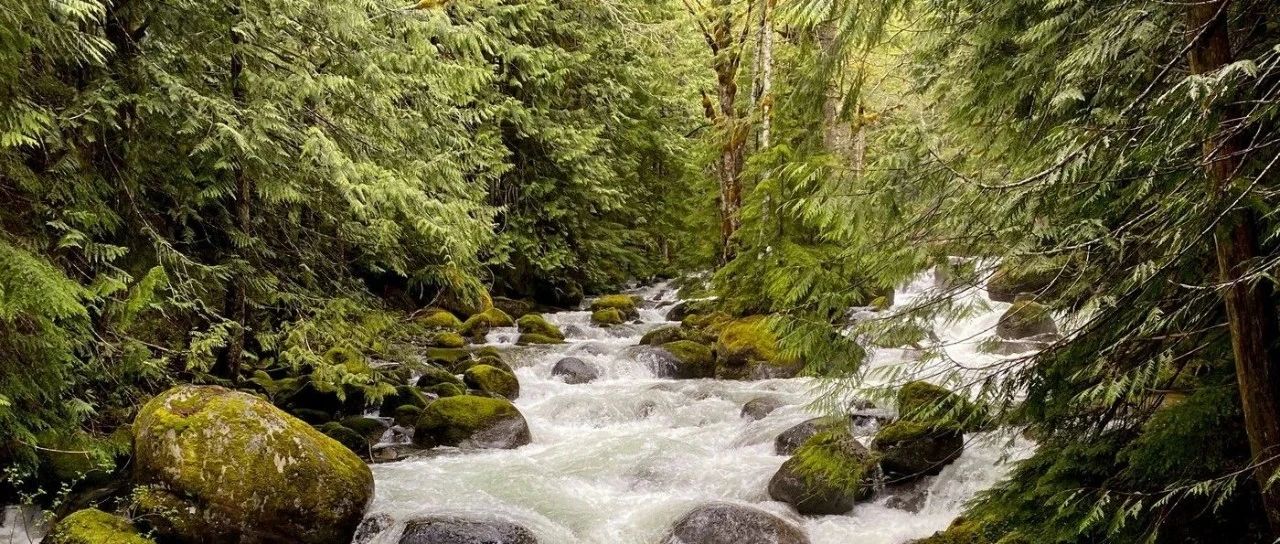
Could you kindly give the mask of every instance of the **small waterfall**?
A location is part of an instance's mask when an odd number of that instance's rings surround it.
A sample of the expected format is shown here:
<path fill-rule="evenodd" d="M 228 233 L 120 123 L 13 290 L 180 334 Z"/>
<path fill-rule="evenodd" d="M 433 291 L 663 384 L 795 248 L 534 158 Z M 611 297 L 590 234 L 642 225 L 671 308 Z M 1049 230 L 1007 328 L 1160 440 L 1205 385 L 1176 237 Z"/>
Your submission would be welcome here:
<path fill-rule="evenodd" d="M 430 514 L 461 514 L 510 520 L 532 529 L 547 544 L 656 544 L 673 521 L 694 506 L 713 499 L 749 503 L 796 521 L 807 531 L 813 544 L 897 544 L 944 529 L 960 512 L 965 501 L 1005 476 L 1008 460 L 1028 456 L 1033 445 L 1002 434 L 971 435 L 961 459 L 914 487 L 914 505 L 904 508 L 901 497 L 886 496 L 858 505 L 846 516 L 799 517 L 785 504 L 771 501 L 766 490 L 769 479 L 786 458 L 774 454 L 773 438 L 791 426 L 814 416 L 805 409 L 821 388 L 815 379 L 803 378 L 754 381 L 681 380 L 657 379 L 631 349 L 648 330 L 667 324 L 664 315 L 675 298 L 675 290 L 665 283 L 632 291 L 644 300 L 640 323 L 602 329 L 591 324 L 589 311 L 567 311 L 546 316 L 567 334 L 564 345 L 514 347 L 515 330 L 491 331 L 488 342 L 503 348 L 521 383 L 522 393 L 516 404 L 529 422 L 534 443 L 518 449 L 464 453 L 443 451 L 373 467 L 378 490 L 370 515 L 384 514 L 399 522 Z M 956 361 L 981 362 L 997 357 L 975 349 L 1007 305 L 990 303 L 989 310 L 957 323 L 938 323 L 937 334 Z M 551 377 L 551 367 L 565 356 L 575 356 L 601 369 L 599 381 L 571 386 Z M 787 404 L 757 422 L 740 418 L 741 405 L 764 394 L 781 399 Z M 898 291 L 898 304 L 907 304 L 933 287 L 931 273 Z M 909 364 L 903 350 L 877 350 L 870 365 Z M 374 543 L 394 544 L 400 531 L 384 531 Z M 960 296 L 986 298 L 981 291 L 972 288 Z"/>

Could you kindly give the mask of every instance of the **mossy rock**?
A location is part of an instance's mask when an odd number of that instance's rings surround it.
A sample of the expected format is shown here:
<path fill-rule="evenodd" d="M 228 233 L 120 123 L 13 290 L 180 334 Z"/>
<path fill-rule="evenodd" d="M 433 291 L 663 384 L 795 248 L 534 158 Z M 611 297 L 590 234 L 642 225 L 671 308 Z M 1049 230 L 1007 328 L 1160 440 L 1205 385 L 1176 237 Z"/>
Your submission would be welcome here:
<path fill-rule="evenodd" d="M 988 536 L 981 525 L 962 517 L 955 520 L 946 530 L 938 532 L 928 538 L 913 540 L 908 544 L 1020 544 L 1020 540 L 1005 541 L 1003 539 L 997 542 Z"/>
<path fill-rule="evenodd" d="M 358 432 L 337 422 L 328 422 L 316 428 L 329 437 L 333 439 L 361 457 L 368 457 L 369 451 L 369 444 L 366 438 Z"/>
<path fill-rule="evenodd" d="M 459 333 L 450 331 L 430 333 L 426 335 L 423 340 L 425 345 L 430 347 L 447 348 L 463 348 L 467 343 L 466 339 Z"/>
<path fill-rule="evenodd" d="M 592 301 L 590 308 L 593 312 L 608 309 L 616 309 L 621 313 L 623 320 L 634 320 L 639 318 L 639 313 L 636 306 L 637 302 L 635 298 L 630 295 L 616 294 L 602 296 Z"/>
<path fill-rule="evenodd" d="M 141 536 L 135 527 L 125 518 L 95 509 L 87 509 L 74 512 L 56 523 L 42 542 L 49 544 L 155 544 L 153 540 Z"/>
<path fill-rule="evenodd" d="M 695 314 L 708 314 L 717 310 L 719 302 L 717 299 L 709 298 L 705 299 L 699 299 L 687 300 L 679 302 L 672 307 L 664 317 L 669 321 L 683 321 L 685 318 Z"/>
<path fill-rule="evenodd" d="M 505 370 L 514 373 L 512 368 L 503 358 L 486 354 L 484 355 L 478 355 L 474 357 L 460 360 L 452 365 L 449 370 L 457 374 L 463 374 L 469 369 L 477 365 L 484 364 Z"/>
<path fill-rule="evenodd" d="M 463 335 L 477 341 L 481 340 L 494 328 L 514 326 L 514 322 L 510 316 L 498 309 L 491 308 L 480 313 L 473 315 L 466 320 L 459 331 Z"/>
<path fill-rule="evenodd" d="M 369 445 L 377 444 L 388 429 L 388 425 L 382 420 L 374 418 L 361 416 L 352 416 L 343 419 L 339 423 L 348 428 L 357 432 L 363 437 Z"/>
<path fill-rule="evenodd" d="M 441 384 L 454 384 L 461 387 L 465 384 L 458 376 L 449 371 L 434 365 L 426 365 L 423 369 L 421 376 L 415 382 L 417 387 L 425 389 Z"/>
<path fill-rule="evenodd" d="M 621 311 L 615 308 L 606 308 L 598 310 L 594 310 L 591 315 L 591 320 L 593 324 L 602 327 L 608 327 L 623 324 L 625 321 L 625 316 Z"/>
<path fill-rule="evenodd" d="M 689 340 L 700 341 L 704 340 L 703 335 L 697 331 L 692 329 L 686 328 L 680 325 L 674 325 L 656 328 L 644 334 L 639 343 L 641 345 L 660 345 L 683 340 Z M 710 341 L 714 342 L 714 338 Z"/>
<path fill-rule="evenodd" d="M 1016 340 L 1046 334 L 1056 334 L 1058 329 L 1048 308 L 1034 301 L 1023 299 L 1018 299 L 1010 307 L 999 319 L 996 330 L 997 336 L 1005 339 Z"/>
<path fill-rule="evenodd" d="M 881 466 L 885 473 L 894 475 L 896 480 L 904 482 L 928 475 L 936 475 L 947 465 L 959 458 L 964 448 L 963 434 L 955 427 L 935 427 L 915 422 L 900 420 L 880 429 L 873 440 L 873 449 L 879 453 Z"/>
<path fill-rule="evenodd" d="M 519 335 L 517 341 L 517 345 L 551 345 L 564 343 L 563 338 L 554 337 L 533 333 L 524 333 Z"/>
<path fill-rule="evenodd" d="M 433 348 L 429 347 L 421 350 L 422 357 L 426 360 L 440 365 L 446 367 L 457 361 L 470 357 L 472 352 L 464 348 Z"/>
<path fill-rule="evenodd" d="M 293 542 L 311 544 L 346 544 L 353 534 L 373 496 L 374 479 L 368 467 L 349 448 L 259 398 L 217 386 L 181 386 L 165 391 L 142 407 L 133 427 L 135 450 L 135 483 L 165 490 L 188 505 L 170 512 L 145 512 L 171 518 L 170 525 L 183 533 L 163 535 L 178 541 Z"/>
<path fill-rule="evenodd" d="M 437 298 L 438 306 L 461 316 L 472 316 L 486 311 L 494 307 L 492 297 L 479 283 L 470 282 L 458 289 L 445 289 Z"/>
<path fill-rule="evenodd" d="M 439 399 L 433 402 L 424 410 L 415 427 L 414 444 L 423 447 L 452 446 L 467 448 L 482 448 L 511 449 L 530 443 L 531 437 L 527 424 L 522 414 L 506 399 L 464 395 Z"/>
<path fill-rule="evenodd" d="M 778 342 L 763 316 L 753 316 L 732 321 L 724 326 L 717 339 L 715 350 L 717 361 L 716 377 L 724 379 L 762 379 L 795 377 L 803 368 L 803 363 L 796 359 L 783 356 L 778 347 Z"/>
<path fill-rule="evenodd" d="M 675 370 L 674 378 L 681 379 L 715 378 L 716 364 L 714 355 L 710 347 L 688 340 L 681 340 L 664 344 L 659 346 L 672 354 L 680 363 Z"/>
<path fill-rule="evenodd" d="M 462 321 L 452 313 L 446 310 L 438 308 L 432 308 L 426 310 L 414 319 L 415 323 L 428 329 L 435 329 L 456 331 L 462 327 Z"/>
<path fill-rule="evenodd" d="M 465 384 L 461 385 L 450 383 L 443 383 L 423 388 L 423 392 L 434 395 L 439 398 L 455 396 L 467 394 L 467 388 Z"/>
<path fill-rule="evenodd" d="M 534 313 L 530 313 L 519 318 L 516 323 L 521 336 L 530 335 L 544 337 L 554 339 L 558 342 L 564 340 L 564 335 L 558 327 L 545 319 L 542 315 Z M 549 343 L 547 342 L 534 342 L 537 343 Z"/>
<path fill-rule="evenodd" d="M 424 408 L 412 405 L 403 405 L 394 409 L 393 416 L 396 425 L 407 428 L 413 426 L 421 416 Z"/>
<path fill-rule="evenodd" d="M 319 410 L 304 408 L 293 408 L 289 410 L 290 414 L 307 423 L 313 425 L 320 425 L 332 421 L 334 417 L 334 413 Z"/>
<path fill-rule="evenodd" d="M 494 307 L 501 310 L 514 318 L 518 319 L 523 316 L 534 312 L 535 304 L 531 301 L 514 299 L 503 297 L 492 297 Z"/>
<path fill-rule="evenodd" d="M 1039 298 L 1054 298 L 1062 289 L 1058 284 L 1064 283 L 1067 259 L 1051 259 L 1038 261 L 1019 262 L 1007 261 L 998 266 L 987 282 L 987 291 L 990 299 L 1003 302 L 1014 302 L 1020 295 L 1029 295 Z"/>
<path fill-rule="evenodd" d="M 491 357 L 501 359 L 503 358 L 503 351 L 493 346 L 485 346 L 474 350 L 470 354 L 471 357 L 477 359 L 487 357 Z"/>
<path fill-rule="evenodd" d="M 383 417 L 388 417 L 392 416 L 395 410 L 401 406 L 410 405 L 423 408 L 428 404 L 428 400 L 417 387 L 405 385 L 396 387 L 394 393 L 385 397 L 379 411 L 379 415 Z"/>
<path fill-rule="evenodd" d="M 897 409 L 901 419 L 937 427 L 953 427 L 968 431 L 979 430 L 987 425 L 983 412 L 971 401 L 945 388 L 923 381 L 914 381 L 904 384 L 899 390 L 897 396 Z"/>
<path fill-rule="evenodd" d="M 681 323 L 684 327 L 705 331 L 707 334 L 719 335 L 724 328 L 735 321 L 735 318 L 727 313 L 721 311 L 718 311 L 706 314 L 696 314 L 690 315 L 683 319 Z"/>
<path fill-rule="evenodd" d="M 505 370 L 481 363 L 468 369 L 464 375 L 464 382 L 469 386 L 475 389 L 500 396 L 512 400 L 518 398 L 520 390 L 519 383 L 514 374 Z"/>
<path fill-rule="evenodd" d="M 846 430 L 833 430 L 814 435 L 801 445 L 794 456 L 783 464 L 770 481 L 768 489 L 771 499 L 791 504 L 801 515 L 837 515 L 849 512 L 857 501 L 872 498 L 879 476 L 879 470 L 876 461 L 869 451 Z"/>

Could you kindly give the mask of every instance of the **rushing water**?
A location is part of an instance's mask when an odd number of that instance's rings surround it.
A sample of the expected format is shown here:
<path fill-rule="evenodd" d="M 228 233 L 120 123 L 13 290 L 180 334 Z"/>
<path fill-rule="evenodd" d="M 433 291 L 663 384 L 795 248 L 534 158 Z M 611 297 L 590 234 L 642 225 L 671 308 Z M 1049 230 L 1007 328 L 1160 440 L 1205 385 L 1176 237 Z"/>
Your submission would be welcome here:
<path fill-rule="evenodd" d="M 544 544 L 656 544 L 673 521 L 698 504 L 715 500 L 750 504 L 791 519 L 806 530 L 813 544 L 894 544 L 929 535 L 946 527 L 958 514 L 965 500 L 999 480 L 1008 469 L 1006 458 L 1019 458 L 1030 452 L 1030 444 L 1009 442 L 1008 436 L 971 436 L 960 459 L 920 486 L 927 491 L 918 513 L 896 508 L 890 494 L 859 505 L 846 516 L 799 517 L 787 504 L 771 501 L 766 490 L 769 479 L 786 458 L 774 454 L 773 441 L 778 433 L 815 415 L 805 408 L 818 396 L 818 382 L 805 378 L 756 381 L 674 380 L 654 378 L 646 364 L 628 356 L 627 347 L 636 345 L 644 331 L 666 324 L 664 316 L 675 295 L 665 284 L 635 291 L 646 300 L 641 323 L 604 329 L 590 325 L 589 312 L 571 311 L 546 316 L 568 335 L 566 345 L 511 348 L 507 355 L 521 382 L 521 395 L 515 403 L 528 420 L 534 443 L 517 449 L 466 453 L 453 451 L 373 466 L 378 489 L 370 514 L 387 514 L 400 523 L 424 515 L 453 514 L 513 521 L 534 530 Z M 980 353 L 976 346 L 990 333 L 1006 304 L 989 303 L 990 310 L 957 323 L 939 322 L 935 330 L 953 360 L 979 366 L 997 357 Z M 564 356 L 576 356 L 602 370 L 599 381 L 570 386 L 550 376 L 553 365 Z M 739 416 L 743 403 L 768 394 L 789 403 L 760 421 L 749 421 Z M 932 275 L 926 275 L 898 292 L 898 304 L 908 304 L 932 286 Z M 871 367 L 904 364 L 903 350 L 880 350 L 870 360 Z M 515 330 L 496 330 L 488 338 L 492 344 L 510 347 Z M 399 539 L 399 526 L 381 533 L 374 542 L 388 544 Z M 985 298 L 980 291 L 972 289 L 960 296 Z"/>

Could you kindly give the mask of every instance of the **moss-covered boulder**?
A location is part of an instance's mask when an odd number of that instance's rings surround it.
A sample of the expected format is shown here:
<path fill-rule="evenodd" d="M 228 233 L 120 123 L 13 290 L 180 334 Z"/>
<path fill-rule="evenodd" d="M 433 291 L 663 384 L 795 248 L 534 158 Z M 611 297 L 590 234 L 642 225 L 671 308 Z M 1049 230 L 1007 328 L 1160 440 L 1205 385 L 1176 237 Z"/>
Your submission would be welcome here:
<path fill-rule="evenodd" d="M 439 293 L 437 300 L 438 306 L 461 316 L 471 316 L 492 309 L 494 305 L 491 295 L 477 282 L 466 282 L 461 287 L 453 289 L 446 289 Z"/>
<path fill-rule="evenodd" d="M 407 428 L 413 427 L 421 416 L 423 411 L 422 407 L 410 405 L 403 405 L 394 410 L 393 418 L 396 425 Z"/>
<path fill-rule="evenodd" d="M 664 344 L 660 347 L 675 356 L 679 363 L 675 369 L 672 377 L 679 379 L 715 378 L 716 365 L 715 358 L 711 348 L 693 341 L 681 340 Z"/>
<path fill-rule="evenodd" d="M 164 392 L 143 406 L 134 424 L 134 482 L 166 495 L 184 507 L 143 513 L 165 520 L 163 536 L 185 542 L 225 541 L 336 544 L 349 542 L 373 495 L 374 482 L 369 468 L 345 446 L 255 396 L 211 386 L 180 386 Z"/>
<path fill-rule="evenodd" d="M 423 408 L 427 405 L 428 399 L 424 396 L 422 391 L 415 387 L 406 385 L 396 387 L 394 393 L 385 396 L 379 411 L 379 415 L 383 417 L 391 417 L 399 407 L 408 405 Z"/>
<path fill-rule="evenodd" d="M 452 313 L 446 310 L 438 308 L 431 308 L 425 310 L 414 319 L 415 323 L 427 329 L 456 331 L 462 327 L 462 321 Z"/>
<path fill-rule="evenodd" d="M 795 454 L 803 444 L 816 435 L 826 432 L 839 432 L 846 431 L 850 423 L 847 419 L 830 417 L 815 417 L 797 424 L 787 429 L 775 437 L 774 448 L 777 455 L 791 456 Z"/>
<path fill-rule="evenodd" d="M 775 500 L 791 504 L 799 513 L 807 515 L 834 515 L 848 513 L 857 501 L 872 498 L 879 475 L 878 465 L 869 451 L 846 430 L 818 433 L 809 439 L 799 448 L 794 456 L 783 464 L 771 479 L 768 488 L 769 496 Z"/>
<path fill-rule="evenodd" d="M 674 305 L 667 313 L 665 317 L 668 321 L 681 321 L 690 316 L 696 314 L 707 314 L 715 311 L 718 307 L 718 300 L 711 298 L 705 299 L 694 299 L 681 301 Z"/>
<path fill-rule="evenodd" d="M 602 308 L 604 309 L 594 310 L 591 315 L 591 320 L 593 324 L 603 327 L 618 325 L 625 323 L 625 316 L 621 311 L 615 308 Z"/>
<path fill-rule="evenodd" d="M 135 527 L 125 518 L 95 509 L 87 509 L 74 512 L 57 522 L 42 541 L 47 544 L 154 544 L 153 540 L 141 536 Z"/>
<path fill-rule="evenodd" d="M 415 383 L 420 388 L 428 388 L 435 385 L 448 383 L 463 386 L 464 384 L 463 380 L 453 373 L 449 371 L 434 365 L 426 365 L 423 369 L 421 374 Z"/>
<path fill-rule="evenodd" d="M 488 354 L 480 354 L 478 351 L 475 356 L 458 360 L 449 367 L 449 370 L 457 374 L 462 374 L 472 367 L 477 365 L 484 364 L 505 370 L 514 373 L 512 367 L 501 357 Z"/>
<path fill-rule="evenodd" d="M 501 310 L 512 317 L 517 319 L 535 311 L 535 305 L 532 301 L 526 300 L 520 300 L 497 296 L 499 297 L 492 297 L 493 306 Z"/>
<path fill-rule="evenodd" d="M 653 329 L 643 335 L 640 341 L 640 345 L 660 345 L 683 340 L 689 340 L 701 343 L 710 344 L 715 342 L 716 336 L 705 332 L 679 325 L 672 325 Z"/>
<path fill-rule="evenodd" d="M 1008 310 L 999 318 L 996 330 L 997 336 L 1005 339 L 1014 340 L 1043 335 L 1057 334 L 1058 329 L 1048 308 L 1036 302 L 1024 299 L 1020 299 L 1012 304 Z"/>
<path fill-rule="evenodd" d="M 636 306 L 637 300 L 630 295 L 617 294 L 601 296 L 593 301 L 590 308 L 593 312 L 608 309 L 615 309 L 620 312 L 624 320 L 634 320 L 639 318 L 639 313 Z"/>
<path fill-rule="evenodd" d="M 1061 289 L 1057 284 L 1064 283 L 1065 259 L 1058 259 L 1041 262 L 1017 262 L 1007 261 L 998 266 L 986 283 L 989 299 L 1004 302 L 1014 302 L 1019 296 L 1052 297 Z"/>
<path fill-rule="evenodd" d="M 427 334 L 423 338 L 423 344 L 429 347 L 446 348 L 463 348 L 467 343 L 466 339 L 459 333 L 451 331 L 442 331 Z"/>
<path fill-rule="evenodd" d="M 913 381 L 905 384 L 900 388 L 896 396 L 898 413 L 901 419 L 938 427 L 948 426 L 970 431 L 981 429 L 987 425 L 986 419 L 982 410 L 968 399 L 943 387 L 924 381 Z"/>
<path fill-rule="evenodd" d="M 359 416 L 352 416 L 342 419 L 340 422 L 343 426 L 355 431 L 361 435 L 365 439 L 368 444 L 373 445 L 380 441 L 382 437 L 389 428 L 388 424 L 383 420 L 369 417 Z"/>
<path fill-rule="evenodd" d="M 539 335 L 545 337 L 552 338 L 560 341 L 564 340 L 564 335 L 558 327 L 548 321 L 541 314 L 531 313 L 519 318 L 516 323 L 519 331 L 523 335 Z"/>
<path fill-rule="evenodd" d="M 520 390 L 519 382 L 513 373 L 489 365 L 481 364 L 469 368 L 464 375 L 464 381 L 469 387 L 512 400 L 518 398 Z"/>
<path fill-rule="evenodd" d="M 423 388 L 422 391 L 427 394 L 439 398 L 455 396 L 467 394 L 468 389 L 465 384 L 461 385 L 450 383 L 442 383 Z"/>
<path fill-rule="evenodd" d="M 358 432 L 345 426 L 338 422 L 328 422 L 316 428 L 323 433 L 338 442 L 350 450 L 363 458 L 367 458 L 369 454 L 369 444 L 366 438 Z"/>
<path fill-rule="evenodd" d="M 491 308 L 471 316 L 463 324 L 459 331 L 463 335 L 474 340 L 481 341 L 493 328 L 514 326 L 514 322 L 510 316 L 497 308 Z"/>
<path fill-rule="evenodd" d="M 711 335 L 718 336 L 724 328 L 735 321 L 734 317 L 724 312 L 716 311 L 705 314 L 693 314 L 686 317 L 681 321 L 682 326 L 692 329 L 699 330 Z"/>
<path fill-rule="evenodd" d="M 421 447 L 454 446 L 465 448 L 513 449 L 531 442 L 531 436 L 525 417 L 506 399 L 464 395 L 439 399 L 433 402 L 424 410 L 415 427 L 413 443 Z"/>
<path fill-rule="evenodd" d="M 944 531 L 940 531 L 929 537 L 911 541 L 907 544 L 1033 544 L 1033 540 L 1023 537 L 1017 534 L 999 535 L 980 524 L 969 519 L 962 517 L 957 519 Z"/>
<path fill-rule="evenodd" d="M 521 333 L 517 339 L 517 345 L 551 345 L 564 343 L 563 337 L 555 337 L 534 333 Z"/>
<path fill-rule="evenodd" d="M 936 475 L 947 465 L 959 458 L 964 448 L 963 434 L 955 427 L 937 427 L 910 421 L 900 420 L 884 427 L 878 431 L 872 444 L 873 448 L 879 454 L 882 470 L 899 481 L 907 481 L 928 475 Z"/>
<path fill-rule="evenodd" d="M 778 341 L 763 316 L 753 316 L 733 321 L 725 325 L 719 334 L 715 348 L 717 360 L 716 377 L 723 379 L 756 379 L 789 378 L 798 375 L 805 365 L 800 361 L 783 355 L 778 348 Z"/>

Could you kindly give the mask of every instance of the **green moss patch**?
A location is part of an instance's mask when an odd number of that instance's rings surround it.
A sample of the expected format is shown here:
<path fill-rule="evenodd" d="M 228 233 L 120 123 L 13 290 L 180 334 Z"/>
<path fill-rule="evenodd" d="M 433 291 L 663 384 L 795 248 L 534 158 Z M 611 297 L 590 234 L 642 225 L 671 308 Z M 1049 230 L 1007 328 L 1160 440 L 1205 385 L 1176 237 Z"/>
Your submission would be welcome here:
<path fill-rule="evenodd" d="M 563 338 L 554 337 L 533 333 L 524 333 L 519 336 L 517 340 L 517 345 L 538 345 L 559 344 L 564 343 Z"/>
<path fill-rule="evenodd" d="M 43 541 L 49 544 L 154 544 L 153 540 L 142 537 L 127 519 L 95 509 L 87 509 L 72 513 L 58 522 Z"/>
<path fill-rule="evenodd" d="M 509 315 L 502 311 L 496 308 L 491 308 L 482 312 L 473 315 L 465 321 L 459 331 L 463 335 L 469 338 L 476 339 L 482 339 L 493 328 L 514 326 L 515 323 Z"/>
<path fill-rule="evenodd" d="M 639 313 L 636 307 L 636 300 L 630 295 L 615 294 L 602 296 L 593 301 L 590 308 L 593 312 L 608 309 L 616 309 L 621 313 L 624 319 L 639 319 Z"/>
<path fill-rule="evenodd" d="M 519 331 L 522 335 L 535 335 L 558 340 L 563 340 L 564 336 L 559 328 L 545 319 L 542 315 L 534 313 L 530 313 L 519 318 L 516 323 Z"/>
<path fill-rule="evenodd" d="M 592 323 L 598 326 L 606 327 L 623 324 L 625 320 L 624 314 L 619 310 L 615 308 L 602 308 L 604 309 L 594 310 L 591 316 Z"/>
<path fill-rule="evenodd" d="M 515 439 L 496 447 L 512 447 L 528 442 L 528 430 L 522 415 L 507 399 L 464 395 L 439 399 L 433 402 L 424 410 L 415 427 L 414 444 L 426 447 L 463 445 L 478 435 L 506 426 Z"/>
<path fill-rule="evenodd" d="M 430 329 L 439 329 L 455 331 L 462 327 L 462 322 L 459 318 L 449 311 L 437 308 L 433 308 L 425 311 L 414 320 L 420 326 Z"/>
<path fill-rule="evenodd" d="M 518 398 L 520 389 L 518 381 L 512 373 L 489 365 L 481 364 L 468 369 L 464 376 L 465 383 L 472 388 L 509 399 Z"/>

